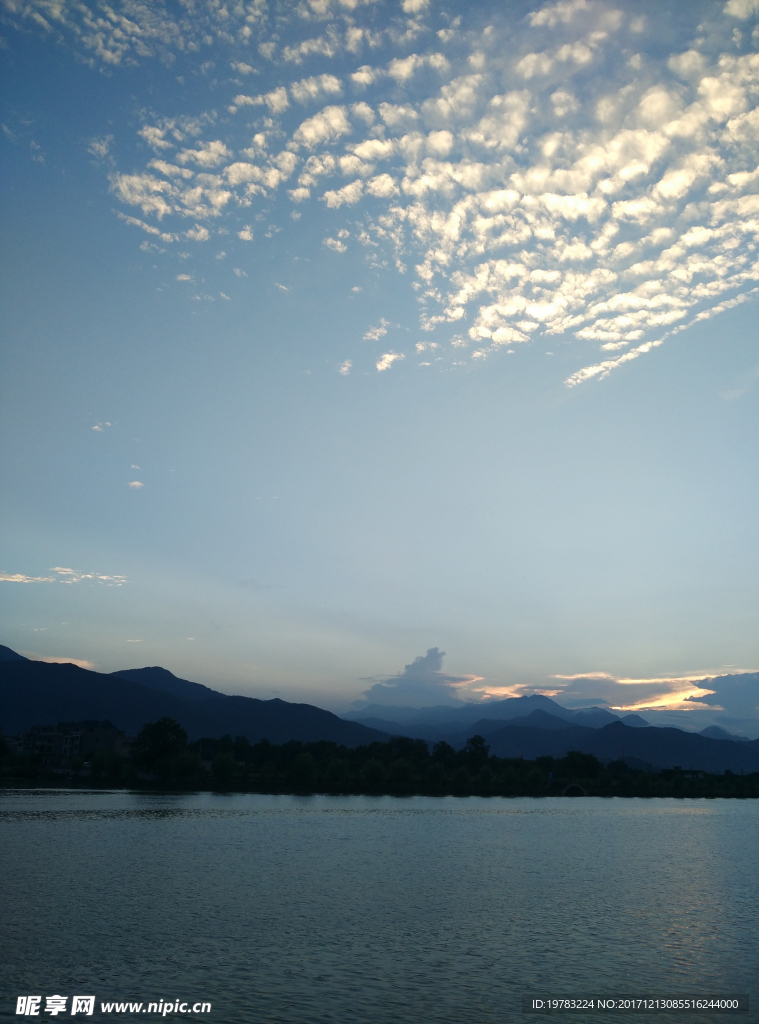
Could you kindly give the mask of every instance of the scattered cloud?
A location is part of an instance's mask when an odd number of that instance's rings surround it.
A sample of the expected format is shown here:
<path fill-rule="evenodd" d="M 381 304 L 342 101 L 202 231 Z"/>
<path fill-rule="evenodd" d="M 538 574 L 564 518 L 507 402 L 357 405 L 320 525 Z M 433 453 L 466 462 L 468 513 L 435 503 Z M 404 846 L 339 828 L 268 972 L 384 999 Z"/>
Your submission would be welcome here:
<path fill-rule="evenodd" d="M 88 145 L 88 152 L 99 159 L 104 159 L 108 156 L 110 145 L 113 140 L 113 134 L 101 137 L 91 139 Z"/>
<path fill-rule="evenodd" d="M 302 122 L 293 134 L 293 143 L 297 146 L 304 146 L 310 150 L 316 149 L 319 145 L 333 141 L 350 132 L 351 126 L 347 116 L 346 107 L 332 105 L 326 107 L 316 115 Z"/>
<path fill-rule="evenodd" d="M 388 369 L 396 362 L 405 359 L 405 355 L 393 351 L 389 351 L 381 356 L 376 363 L 376 368 L 378 372 L 382 372 Z"/>
<path fill-rule="evenodd" d="M 351 359 L 346 359 L 340 364 L 338 368 L 338 372 L 340 375 L 347 376 L 350 374 L 353 363 Z"/>
<path fill-rule="evenodd" d="M 459 22 L 437 32 L 436 41 L 460 44 L 445 53 L 421 46 L 428 6 L 423 0 L 403 0 L 405 28 L 390 26 L 377 33 L 371 8 L 352 0 L 311 0 L 277 20 L 277 39 L 261 0 L 235 6 L 201 3 L 190 22 L 148 5 L 131 5 L 129 18 L 103 19 L 87 3 L 51 5 L 49 0 L 6 1 L 5 16 L 16 27 L 57 33 L 87 61 L 107 68 L 203 49 L 206 71 L 208 47 L 246 47 L 266 59 L 277 86 L 257 94 L 229 92 L 226 107 L 246 116 L 220 120 L 215 109 L 182 117 L 156 116 L 138 130 L 145 166 L 111 171 L 111 189 L 118 203 L 140 215 L 122 218 L 162 242 L 210 240 L 214 223 L 252 243 L 253 204 L 264 204 L 295 176 L 289 195 L 297 205 L 319 200 L 339 218 L 351 210 L 362 223 L 355 236 L 371 266 L 412 267 L 423 330 L 458 324 L 460 357 L 480 359 L 553 334 L 574 338 L 578 359 L 567 385 L 596 380 L 657 349 L 670 336 L 758 294 L 759 58 L 750 45 L 745 22 L 757 16 L 756 0 L 683 8 L 666 55 L 659 52 L 664 10 L 639 15 L 630 3 L 611 7 L 596 0 L 563 0 L 537 7 L 518 23 L 494 10 L 485 45 Z M 88 143 L 93 156 L 113 161 L 113 136 L 101 136 Z M 253 65 L 230 48 L 227 63 L 239 76 L 256 74 Z M 338 56 L 352 61 L 343 78 L 323 65 Z M 359 54 L 382 45 L 383 59 L 368 63 Z M 302 106 L 327 104 L 303 120 Z M 348 25 L 336 16 L 350 11 Z"/>
<path fill-rule="evenodd" d="M 306 78 L 294 83 L 290 87 L 290 92 L 294 100 L 302 104 L 339 96 L 342 92 L 342 83 L 336 76 L 328 74 Z"/>
<path fill-rule="evenodd" d="M 391 326 L 390 322 L 384 318 L 381 318 L 379 325 L 369 329 L 363 336 L 363 340 L 375 341 L 387 334 L 387 330 Z"/>
<path fill-rule="evenodd" d="M 85 573 L 66 567 L 53 567 L 50 571 L 56 574 L 52 576 L 33 576 L 0 572 L 0 581 L 16 583 L 60 583 L 73 584 L 88 581 L 115 586 L 120 586 L 127 582 L 127 578 L 119 575 L 105 575 L 97 573 Z"/>
<path fill-rule="evenodd" d="M 363 181 L 357 180 L 338 190 L 330 190 L 324 193 L 323 199 L 329 208 L 336 209 L 344 205 L 353 205 L 357 204 L 361 197 L 363 192 Z"/>
<path fill-rule="evenodd" d="M 128 486 L 132 489 L 142 489 L 145 485 L 141 481 L 135 480 L 128 483 Z"/>
<path fill-rule="evenodd" d="M 5 572 L 0 572 L 0 581 L 18 583 L 35 583 L 56 582 L 58 577 L 34 577 L 22 574 L 12 574 Z"/>
<path fill-rule="evenodd" d="M 103 432 L 112 425 L 109 421 L 103 421 L 93 426 L 92 429 L 95 432 Z"/>
<path fill-rule="evenodd" d="M 552 678 L 557 681 L 556 700 L 569 707 L 593 704 L 607 707 L 617 712 L 638 712 L 646 710 L 691 710 L 701 706 L 700 699 L 709 694 L 704 672 L 678 676 L 640 679 L 620 677 L 602 672 L 592 672 L 572 675 L 557 675 Z"/>

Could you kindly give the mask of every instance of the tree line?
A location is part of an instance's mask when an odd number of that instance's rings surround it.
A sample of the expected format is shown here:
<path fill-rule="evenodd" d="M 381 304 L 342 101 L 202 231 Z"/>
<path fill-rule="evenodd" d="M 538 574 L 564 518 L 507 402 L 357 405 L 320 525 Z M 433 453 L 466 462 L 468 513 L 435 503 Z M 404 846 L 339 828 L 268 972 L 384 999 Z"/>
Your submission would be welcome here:
<path fill-rule="evenodd" d="M 541 757 L 534 760 L 494 757 L 482 736 L 473 735 L 459 751 L 443 741 L 430 746 L 424 740 L 399 737 L 350 749 L 330 741 L 271 743 L 266 739 L 253 744 L 244 736 L 201 739 L 191 744 L 179 723 L 166 718 L 145 725 L 134 741 L 128 759 L 105 751 L 93 755 L 88 765 L 71 764 L 72 779 L 86 779 L 87 783 L 153 788 L 212 789 L 262 793 L 412 795 L 546 796 L 569 795 L 650 797 L 759 797 L 759 772 L 749 775 L 693 773 L 679 769 L 642 771 L 630 769 L 623 760 L 603 764 L 593 755 L 571 750 L 563 758 Z M 46 774 L 28 758 L 10 754 L 0 736 L 0 770 L 5 779 L 21 778 L 32 781 Z"/>

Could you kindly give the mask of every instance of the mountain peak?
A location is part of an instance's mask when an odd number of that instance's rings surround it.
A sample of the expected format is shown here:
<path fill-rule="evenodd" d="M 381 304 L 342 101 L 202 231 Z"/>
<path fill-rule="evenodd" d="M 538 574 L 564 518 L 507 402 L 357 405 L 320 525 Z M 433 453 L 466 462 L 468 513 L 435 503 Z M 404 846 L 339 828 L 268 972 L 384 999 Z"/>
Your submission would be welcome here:
<path fill-rule="evenodd" d="M 204 685 L 179 678 L 165 668 L 158 666 L 151 666 L 138 669 L 121 670 L 110 674 L 116 677 L 139 683 L 152 689 L 164 692 L 195 701 L 208 699 L 212 697 L 226 696 Z"/>

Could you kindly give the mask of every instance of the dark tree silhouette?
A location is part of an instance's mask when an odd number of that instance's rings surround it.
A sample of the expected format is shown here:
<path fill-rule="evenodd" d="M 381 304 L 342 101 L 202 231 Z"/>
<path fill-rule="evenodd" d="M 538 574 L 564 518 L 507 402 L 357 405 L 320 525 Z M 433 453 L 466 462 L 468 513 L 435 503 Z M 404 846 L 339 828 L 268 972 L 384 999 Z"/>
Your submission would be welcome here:
<path fill-rule="evenodd" d="M 132 759 L 137 766 L 146 770 L 156 772 L 184 752 L 187 746 L 187 735 L 184 729 L 173 719 L 166 717 L 144 726 L 132 745 Z"/>

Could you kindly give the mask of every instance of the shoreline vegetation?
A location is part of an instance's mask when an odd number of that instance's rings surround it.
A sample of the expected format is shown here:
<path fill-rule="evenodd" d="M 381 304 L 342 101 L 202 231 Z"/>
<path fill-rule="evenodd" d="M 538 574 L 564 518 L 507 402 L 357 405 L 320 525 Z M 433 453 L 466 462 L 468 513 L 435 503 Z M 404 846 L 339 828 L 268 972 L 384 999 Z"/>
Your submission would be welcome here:
<path fill-rule="evenodd" d="M 472 736 L 460 751 L 441 741 L 430 749 L 426 741 L 401 737 L 352 748 L 329 741 L 307 742 L 292 741 L 277 746 L 265 740 L 252 744 L 244 737 L 206 738 L 190 743 L 184 730 L 173 720 L 167 718 L 145 725 L 133 742 L 128 757 L 109 752 L 96 752 L 88 762 L 74 757 L 66 768 L 49 768 L 28 755 L 12 754 L 0 736 L 0 786 L 49 784 L 56 781 L 75 786 L 153 790 L 199 790 L 277 794 L 391 795 L 536 797 L 554 796 L 724 798 L 759 798 L 759 773 L 741 775 L 726 771 L 723 775 L 682 768 L 640 770 L 628 766 L 623 759 L 604 764 L 591 754 L 571 750 L 563 758 L 541 757 L 534 760 L 494 757 L 482 736 Z"/>

